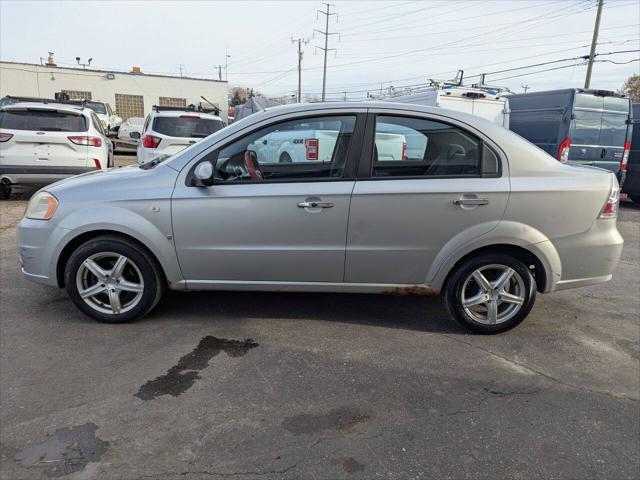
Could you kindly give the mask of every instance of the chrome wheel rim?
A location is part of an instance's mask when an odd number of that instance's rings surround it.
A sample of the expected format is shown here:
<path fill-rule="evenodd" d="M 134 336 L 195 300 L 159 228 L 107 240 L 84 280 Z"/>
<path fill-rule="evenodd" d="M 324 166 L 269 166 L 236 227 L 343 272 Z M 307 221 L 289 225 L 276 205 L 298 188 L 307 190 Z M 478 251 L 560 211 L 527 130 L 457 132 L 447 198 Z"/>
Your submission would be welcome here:
<path fill-rule="evenodd" d="M 141 301 L 144 290 L 144 281 L 140 270 L 132 260 L 121 254 L 110 252 L 102 252 L 92 255 L 84 260 L 77 272 L 76 279 L 77 291 L 86 304 L 100 313 L 116 315 L 128 312 L 136 306 Z"/>
<path fill-rule="evenodd" d="M 520 274 L 510 267 L 498 264 L 491 264 L 476 269 L 468 276 L 463 285 L 460 301 L 464 311 L 472 320 L 485 325 L 493 325 L 503 323 L 514 317 L 521 309 L 525 301 L 525 284 Z"/>

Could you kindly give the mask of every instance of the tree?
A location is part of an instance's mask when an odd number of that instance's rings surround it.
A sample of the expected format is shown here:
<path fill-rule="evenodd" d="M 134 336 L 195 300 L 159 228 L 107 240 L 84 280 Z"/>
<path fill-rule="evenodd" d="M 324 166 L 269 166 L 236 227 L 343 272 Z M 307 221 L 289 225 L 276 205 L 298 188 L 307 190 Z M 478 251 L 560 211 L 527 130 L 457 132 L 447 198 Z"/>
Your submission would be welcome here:
<path fill-rule="evenodd" d="M 640 103 L 640 75 L 632 75 L 626 80 L 621 89 L 621 92 L 630 97 L 631 101 L 634 103 Z"/>

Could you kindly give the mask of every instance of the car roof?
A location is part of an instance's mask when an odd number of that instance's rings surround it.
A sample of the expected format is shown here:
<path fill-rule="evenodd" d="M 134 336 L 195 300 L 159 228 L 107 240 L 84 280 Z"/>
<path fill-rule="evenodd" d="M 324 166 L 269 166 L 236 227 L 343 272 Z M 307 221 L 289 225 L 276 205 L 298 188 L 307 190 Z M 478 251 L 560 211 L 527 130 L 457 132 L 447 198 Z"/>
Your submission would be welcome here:
<path fill-rule="evenodd" d="M 6 105 L 1 110 L 8 110 L 12 109 L 21 110 L 31 108 L 31 109 L 65 111 L 71 113 L 89 113 L 85 107 L 51 102 L 43 103 L 45 102 L 19 102 Z"/>

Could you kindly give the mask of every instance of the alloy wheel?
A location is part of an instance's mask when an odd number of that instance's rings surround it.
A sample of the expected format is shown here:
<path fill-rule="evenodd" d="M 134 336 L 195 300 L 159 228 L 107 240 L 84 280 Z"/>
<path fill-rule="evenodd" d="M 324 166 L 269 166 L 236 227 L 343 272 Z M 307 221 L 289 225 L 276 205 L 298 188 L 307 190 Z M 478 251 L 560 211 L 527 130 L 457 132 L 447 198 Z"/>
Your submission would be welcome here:
<path fill-rule="evenodd" d="M 462 288 L 460 301 L 464 311 L 471 319 L 482 324 L 491 325 L 499 324 L 507 321 L 517 314 L 525 303 L 526 290 L 524 281 L 519 273 L 509 266 L 497 264 L 489 264 L 476 269 L 466 278 Z"/>
<path fill-rule="evenodd" d="M 79 295 L 92 309 L 102 313 L 116 315 L 124 313 L 132 309 L 141 301 L 144 291 L 144 281 L 140 270 L 132 260 L 121 254 L 110 252 L 103 252 L 92 255 L 83 261 L 76 274 L 76 284 Z"/>

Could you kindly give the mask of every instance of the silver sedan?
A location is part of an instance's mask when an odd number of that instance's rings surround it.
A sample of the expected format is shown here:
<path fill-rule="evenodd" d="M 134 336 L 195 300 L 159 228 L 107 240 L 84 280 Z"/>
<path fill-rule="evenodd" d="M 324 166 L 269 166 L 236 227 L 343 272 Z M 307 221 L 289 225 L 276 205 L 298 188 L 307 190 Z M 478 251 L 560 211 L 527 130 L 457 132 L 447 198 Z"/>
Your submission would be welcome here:
<path fill-rule="evenodd" d="M 116 323 L 137 320 L 155 307 L 166 288 L 177 290 L 259 290 L 407 294 L 440 293 L 451 316 L 473 331 L 493 334 L 516 326 L 529 314 L 537 294 L 609 281 L 621 254 L 623 241 L 616 227 L 619 190 L 615 176 L 603 170 L 562 164 L 516 134 L 477 117 L 435 108 L 377 102 L 284 106 L 260 112 L 219 131 L 176 155 L 158 158 L 147 164 L 82 175 L 53 184 L 34 195 L 17 230 L 20 260 L 27 279 L 65 289 L 78 309 L 97 320 Z M 282 162 L 281 148 L 295 144 L 301 158 Z"/>

